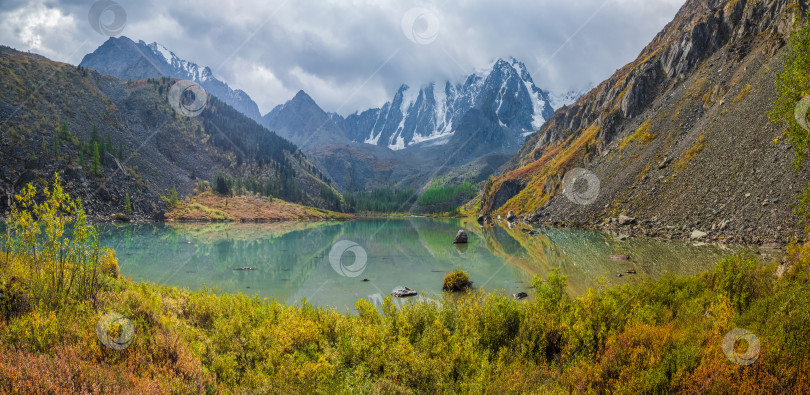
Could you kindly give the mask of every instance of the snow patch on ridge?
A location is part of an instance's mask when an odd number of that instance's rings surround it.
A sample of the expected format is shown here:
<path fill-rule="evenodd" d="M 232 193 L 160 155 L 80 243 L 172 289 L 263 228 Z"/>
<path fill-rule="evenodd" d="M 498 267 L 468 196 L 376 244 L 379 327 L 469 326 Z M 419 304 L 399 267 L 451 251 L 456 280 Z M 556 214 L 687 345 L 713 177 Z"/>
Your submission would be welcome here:
<path fill-rule="evenodd" d="M 542 114 L 542 110 L 546 102 L 540 97 L 540 93 L 533 90 L 534 86 L 533 84 L 523 79 L 523 83 L 531 99 L 533 107 L 533 114 L 532 127 L 536 130 L 540 128 L 544 124 L 546 120 Z"/>
<path fill-rule="evenodd" d="M 157 54 L 162 56 L 168 64 L 172 64 L 172 59 L 176 56 L 164 46 L 156 42 L 151 43 L 153 44 L 149 44 L 149 47 Z"/>

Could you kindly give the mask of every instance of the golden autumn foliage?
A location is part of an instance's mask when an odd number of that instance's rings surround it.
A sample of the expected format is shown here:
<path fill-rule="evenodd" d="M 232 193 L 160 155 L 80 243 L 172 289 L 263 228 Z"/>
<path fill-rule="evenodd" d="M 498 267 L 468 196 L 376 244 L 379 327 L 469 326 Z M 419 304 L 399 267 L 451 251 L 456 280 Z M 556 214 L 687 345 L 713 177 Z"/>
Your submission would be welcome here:
<path fill-rule="evenodd" d="M 590 291 L 575 299 L 565 292 L 567 278 L 555 272 L 533 281 L 535 299 L 519 302 L 503 295 L 477 292 L 445 297 L 440 302 L 413 302 L 398 306 L 389 297 L 379 309 L 361 298 L 353 315 L 304 303 L 293 306 L 210 289 L 195 292 L 101 275 L 95 293 L 72 293 L 60 303 L 48 303 L 50 296 L 30 289 L 39 276 L 44 280 L 58 266 L 38 252 L 26 258 L 21 250 L 11 254 L 6 244 L 0 259 L 0 393 L 374 393 L 664 393 L 669 392 L 748 393 L 778 392 L 799 393 L 809 392 L 810 340 L 805 335 L 810 323 L 810 290 L 804 286 L 810 278 L 810 245 L 791 244 L 781 279 L 774 276 L 775 265 L 757 267 L 749 256 L 728 257 L 712 271 L 698 276 L 646 279 L 616 287 Z M 105 347 L 96 334 L 96 324 L 104 314 L 115 311 L 131 320 L 135 335 L 131 345 L 120 351 Z M 723 349 L 723 338 L 733 328 L 743 328 L 755 335 L 762 345 L 753 364 L 744 367 L 730 361 Z M 29 299 L 28 309 L 17 309 L 11 296 Z M 68 213 L 58 209 L 52 220 L 61 222 Z M 42 272 L 20 267 L 22 263 L 42 266 Z M 744 353 L 744 344 L 736 345 L 733 352 Z M 99 266 L 115 257 L 99 257 Z M 16 243 L 30 233 L 18 232 Z M 67 269 L 81 267 L 65 262 Z M 20 207 L 16 216 L 25 217 Z"/>

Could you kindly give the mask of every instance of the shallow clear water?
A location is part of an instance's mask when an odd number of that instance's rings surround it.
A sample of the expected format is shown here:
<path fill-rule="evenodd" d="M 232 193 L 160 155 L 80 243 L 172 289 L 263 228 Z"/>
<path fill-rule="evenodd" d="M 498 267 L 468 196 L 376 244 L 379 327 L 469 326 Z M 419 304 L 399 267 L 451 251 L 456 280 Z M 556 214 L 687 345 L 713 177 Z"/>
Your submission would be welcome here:
<path fill-rule="evenodd" d="M 358 299 L 364 298 L 377 305 L 398 286 L 406 286 L 421 292 L 420 298 L 436 298 L 440 294 L 444 274 L 458 267 L 468 271 L 476 288 L 510 294 L 523 291 L 532 296 L 531 278 L 538 274 L 544 278 L 555 267 L 568 276 L 568 293 L 579 295 L 599 285 L 600 278 L 611 284 L 634 281 L 646 276 L 658 277 L 667 273 L 694 274 L 711 268 L 719 257 L 735 252 L 725 247 L 641 239 L 618 242 L 609 234 L 590 231 L 550 228 L 539 229 L 539 235 L 526 234 L 519 225 L 511 229 L 505 224 L 484 228 L 468 220 L 409 217 L 392 219 L 360 219 L 349 222 L 284 222 L 261 224 L 151 224 L 101 225 L 102 243 L 116 250 L 121 273 L 136 280 L 184 287 L 194 290 L 209 286 L 228 292 L 239 292 L 296 304 L 305 298 L 310 303 L 351 310 Z M 469 245 L 453 245 L 453 238 L 460 227 L 469 234 Z M 611 254 L 630 254 L 630 261 L 609 260 Z M 616 277 L 631 267 L 639 274 Z M 233 269 L 252 266 L 250 271 Z"/>

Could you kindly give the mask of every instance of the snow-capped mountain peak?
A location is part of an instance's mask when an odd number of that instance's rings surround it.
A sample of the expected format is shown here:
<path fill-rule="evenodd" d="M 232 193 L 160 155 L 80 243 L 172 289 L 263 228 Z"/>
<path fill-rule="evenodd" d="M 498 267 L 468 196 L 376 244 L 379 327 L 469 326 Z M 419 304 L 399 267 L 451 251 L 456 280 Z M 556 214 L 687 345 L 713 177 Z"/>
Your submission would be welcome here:
<path fill-rule="evenodd" d="M 171 64 L 173 59 L 177 56 L 169 50 L 164 46 L 155 42 L 147 45 L 154 53 L 162 56 L 167 63 Z"/>
<path fill-rule="evenodd" d="M 479 109 L 496 124 L 506 129 L 514 137 L 515 145 L 519 144 L 524 136 L 537 130 L 553 112 L 547 93 L 536 86 L 524 64 L 513 58 L 495 60 L 489 68 L 470 74 L 460 82 L 428 83 L 417 90 L 406 85 L 400 87 L 391 101 L 378 108 L 368 110 L 350 115 L 340 123 L 349 136 L 354 136 L 355 141 L 384 146 L 396 150 L 403 149 L 411 145 L 429 141 L 433 144 L 447 143 L 454 132 L 454 127 L 470 109 Z"/>
<path fill-rule="evenodd" d="M 170 65 L 175 72 L 184 76 L 184 78 L 198 83 L 203 82 L 203 74 L 197 64 L 180 58 L 173 52 L 164 46 L 156 42 L 150 44 L 146 44 L 142 41 L 139 41 L 139 45 L 144 45 L 153 51 L 153 53 L 163 59 L 166 63 Z M 207 67 L 204 68 L 208 73 L 207 79 L 211 77 L 211 70 Z"/>
<path fill-rule="evenodd" d="M 208 92 L 254 120 L 261 121 L 261 116 L 255 102 L 244 91 L 231 89 L 226 83 L 216 78 L 210 68 L 201 66 L 181 58 L 166 47 L 156 42 L 148 44 L 143 41 L 135 42 L 124 36 L 116 38 L 112 37 L 92 53 L 85 56 L 80 65 L 117 77 L 135 80 L 147 78 L 169 77 L 193 81 L 199 84 Z"/>

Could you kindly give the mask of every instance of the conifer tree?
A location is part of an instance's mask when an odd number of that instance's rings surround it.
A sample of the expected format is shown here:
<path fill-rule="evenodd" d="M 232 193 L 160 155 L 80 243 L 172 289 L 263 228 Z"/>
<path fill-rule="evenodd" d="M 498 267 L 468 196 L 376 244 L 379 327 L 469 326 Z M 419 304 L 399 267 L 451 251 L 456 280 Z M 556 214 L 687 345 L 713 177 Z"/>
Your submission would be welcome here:
<path fill-rule="evenodd" d="M 100 155 L 98 142 L 93 142 L 92 165 L 92 173 L 97 176 L 100 175 L 101 171 Z"/>
<path fill-rule="evenodd" d="M 130 195 L 127 193 L 125 196 L 125 212 L 127 215 L 131 215 L 132 213 L 132 208 L 130 199 Z"/>

